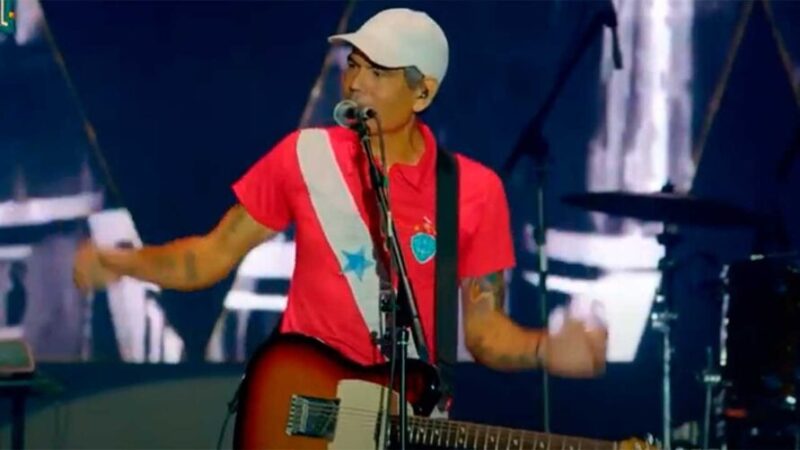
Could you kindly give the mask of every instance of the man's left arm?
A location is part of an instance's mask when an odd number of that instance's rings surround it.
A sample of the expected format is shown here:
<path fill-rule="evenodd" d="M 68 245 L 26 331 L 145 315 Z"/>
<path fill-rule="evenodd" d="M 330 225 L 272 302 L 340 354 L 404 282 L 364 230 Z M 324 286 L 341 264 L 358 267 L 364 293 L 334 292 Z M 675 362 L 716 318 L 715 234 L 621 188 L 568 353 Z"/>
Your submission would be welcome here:
<path fill-rule="evenodd" d="M 552 374 L 566 377 L 581 378 L 597 376 L 604 371 L 607 336 L 605 328 L 588 329 L 584 322 L 568 316 L 559 330 L 552 334 L 546 329 L 534 329 L 522 327 L 511 320 L 503 311 L 503 303 L 505 296 L 505 283 L 502 271 L 483 276 L 462 279 L 462 296 L 466 347 L 477 361 L 496 370 L 511 371 L 542 367 Z"/>
<path fill-rule="evenodd" d="M 462 279 L 461 283 L 465 341 L 468 350 L 478 362 L 497 370 L 519 370 L 540 367 L 544 349 L 543 345 L 546 338 L 542 330 L 526 329 L 513 322 L 502 310 L 505 297 L 505 283 L 503 272 L 497 272 L 480 277 L 470 277 Z"/>
<path fill-rule="evenodd" d="M 585 324 L 567 315 L 563 324 L 557 332 L 551 333 L 546 329 L 535 329 L 523 327 L 512 321 L 504 312 L 505 282 L 502 269 L 514 266 L 513 248 L 507 202 L 501 180 L 494 175 L 487 178 L 483 185 L 486 196 L 478 223 L 472 235 L 464 245 L 459 245 L 459 272 L 461 278 L 463 322 L 466 346 L 478 362 L 495 369 L 511 371 L 542 367 L 552 374 L 570 377 L 585 377 L 597 375 L 605 368 L 606 329 L 587 329 Z"/>

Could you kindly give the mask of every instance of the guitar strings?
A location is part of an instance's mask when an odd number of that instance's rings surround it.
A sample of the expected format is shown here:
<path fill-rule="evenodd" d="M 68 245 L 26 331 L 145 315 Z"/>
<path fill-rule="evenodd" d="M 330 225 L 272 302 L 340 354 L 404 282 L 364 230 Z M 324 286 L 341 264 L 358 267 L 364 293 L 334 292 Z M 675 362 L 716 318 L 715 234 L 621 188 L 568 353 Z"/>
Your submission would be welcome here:
<path fill-rule="evenodd" d="M 616 447 L 615 442 L 585 438 L 573 437 L 522 430 L 504 427 L 467 423 L 452 422 L 444 419 L 433 419 L 425 417 L 409 416 L 409 427 L 422 426 L 433 432 L 440 431 L 449 433 L 455 430 L 457 437 L 459 431 L 464 432 L 465 427 L 486 427 L 485 433 L 496 432 L 498 442 L 505 431 L 510 435 L 519 433 L 518 439 L 533 437 L 535 441 L 548 441 L 547 448 L 554 441 L 576 440 L 581 449 L 584 443 L 594 444 L 595 449 L 605 448 L 612 449 Z M 349 407 L 341 407 L 337 405 L 310 405 L 305 409 L 310 412 L 321 413 L 333 413 L 338 412 L 344 415 L 365 420 L 357 425 L 373 430 L 377 425 L 376 420 L 380 412 L 365 408 Z M 391 415 L 391 422 L 398 423 L 397 415 Z M 469 435 L 469 431 L 466 431 L 465 435 Z M 411 430 L 412 437 L 415 433 Z M 514 438 L 509 437 L 509 442 Z"/>
<path fill-rule="evenodd" d="M 532 449 L 550 449 L 554 444 L 559 448 L 566 448 L 566 443 L 553 438 L 549 442 L 545 439 L 536 439 L 536 432 L 520 431 L 498 427 L 492 427 L 501 432 L 496 435 L 472 433 L 466 432 L 459 435 L 459 430 L 455 428 L 456 434 L 452 437 L 450 433 L 455 429 L 450 426 L 441 428 L 431 429 L 434 433 L 438 431 L 439 435 L 418 431 L 410 430 L 409 436 L 411 443 L 419 443 L 423 445 L 442 445 L 442 441 L 447 445 L 469 445 L 472 440 L 472 446 L 479 446 L 482 442 L 484 449 L 491 445 L 496 449 L 505 444 L 505 448 L 517 447 L 521 448 L 531 443 L 530 437 L 534 438 Z M 571 438 L 578 444 L 569 446 L 578 450 L 613 450 L 617 449 L 616 443 L 608 441 L 593 440 L 582 438 Z M 357 430 L 367 433 L 375 430 L 377 424 L 371 423 L 354 424 Z M 506 430 L 513 430 L 507 436 L 502 432 Z M 449 444 L 454 436 L 455 443 Z M 491 430 L 487 429 L 487 433 Z"/>

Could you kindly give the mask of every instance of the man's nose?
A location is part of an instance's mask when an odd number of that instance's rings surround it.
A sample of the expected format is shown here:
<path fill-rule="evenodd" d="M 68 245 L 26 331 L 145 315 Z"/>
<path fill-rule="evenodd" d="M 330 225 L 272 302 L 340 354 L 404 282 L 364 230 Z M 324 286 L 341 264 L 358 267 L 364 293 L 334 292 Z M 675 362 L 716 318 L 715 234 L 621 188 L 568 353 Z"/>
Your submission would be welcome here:
<path fill-rule="evenodd" d="M 355 73 L 351 75 L 347 88 L 352 92 L 362 92 L 364 88 L 364 76 L 365 70 L 358 69 Z"/>

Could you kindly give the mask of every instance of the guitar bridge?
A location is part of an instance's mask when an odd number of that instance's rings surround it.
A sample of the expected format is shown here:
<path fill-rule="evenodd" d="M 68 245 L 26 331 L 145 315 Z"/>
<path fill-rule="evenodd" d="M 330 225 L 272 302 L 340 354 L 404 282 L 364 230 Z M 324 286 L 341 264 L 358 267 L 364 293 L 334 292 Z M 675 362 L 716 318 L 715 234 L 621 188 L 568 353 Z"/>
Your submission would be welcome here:
<path fill-rule="evenodd" d="M 287 435 L 292 436 L 302 436 L 332 440 L 334 436 L 336 427 L 340 399 L 327 399 L 293 395 L 291 399 L 286 430 Z"/>

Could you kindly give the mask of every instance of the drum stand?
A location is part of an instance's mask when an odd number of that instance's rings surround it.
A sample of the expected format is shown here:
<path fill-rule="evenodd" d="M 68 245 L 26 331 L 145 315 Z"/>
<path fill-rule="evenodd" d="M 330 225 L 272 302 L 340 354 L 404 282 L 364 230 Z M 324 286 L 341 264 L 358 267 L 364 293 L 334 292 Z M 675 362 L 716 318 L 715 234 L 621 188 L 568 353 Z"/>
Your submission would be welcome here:
<path fill-rule="evenodd" d="M 663 231 L 658 236 L 658 241 L 664 248 L 664 254 L 658 264 L 658 268 L 661 273 L 661 281 L 656 293 L 654 310 L 651 316 L 651 325 L 653 329 L 662 333 L 662 450 L 671 450 L 672 417 L 671 412 L 671 380 L 670 376 L 672 362 L 671 358 L 673 350 L 671 342 L 671 322 L 679 317 L 673 312 L 672 291 L 672 286 L 675 268 L 674 249 L 679 239 L 675 226 L 664 222 Z"/>
<path fill-rule="evenodd" d="M 658 236 L 658 243 L 664 247 L 664 254 L 657 265 L 662 277 L 656 294 L 650 318 L 652 330 L 662 333 L 662 400 L 663 405 L 662 449 L 671 450 L 672 444 L 671 372 L 672 361 L 671 324 L 678 316 L 674 311 L 673 296 L 673 280 L 677 264 L 674 251 L 679 240 L 677 225 L 690 225 L 710 227 L 735 226 L 752 226 L 760 221 L 758 216 L 749 211 L 711 200 L 675 193 L 672 184 L 667 182 L 659 193 L 639 194 L 624 192 L 599 192 L 565 196 L 561 199 L 566 203 L 583 209 L 650 222 L 662 222 L 663 230 Z"/>
<path fill-rule="evenodd" d="M 713 393 L 714 388 L 722 382 L 721 375 L 717 369 L 713 359 L 712 347 L 706 347 L 707 364 L 706 369 L 702 372 L 700 381 L 705 385 L 705 403 L 702 440 L 703 439 L 702 449 L 709 449 L 711 428 L 712 410 L 714 406 Z"/>

